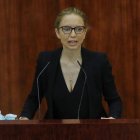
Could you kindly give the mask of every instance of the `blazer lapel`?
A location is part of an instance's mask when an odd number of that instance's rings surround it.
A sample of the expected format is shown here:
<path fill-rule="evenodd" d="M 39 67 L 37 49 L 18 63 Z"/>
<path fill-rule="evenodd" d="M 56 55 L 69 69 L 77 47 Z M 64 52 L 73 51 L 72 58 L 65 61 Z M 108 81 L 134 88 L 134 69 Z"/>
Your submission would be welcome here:
<path fill-rule="evenodd" d="M 49 85 L 48 86 L 50 91 L 48 92 L 51 93 L 51 92 L 54 87 L 53 88 L 55 79 L 57 72 L 57 68 L 59 63 L 62 50 L 61 48 L 59 49 L 54 52 L 53 53 L 51 57 L 50 65 L 48 69 L 48 75 L 49 73 L 48 78 L 49 82 L 48 83 Z"/>
<path fill-rule="evenodd" d="M 45 98 L 46 96 L 48 107 L 49 105 L 48 109 L 47 114 L 46 112 L 45 118 L 53 118 L 53 110 L 52 95 L 54 87 L 55 78 L 57 73 L 57 70 L 61 54 L 62 50 L 62 48 L 57 49 L 55 52 L 52 52 L 50 60 L 50 63 L 47 71 L 46 72 L 46 76 L 43 77 L 46 77 L 44 81 L 44 86 L 45 90 L 43 91 L 47 91 L 44 93 Z M 47 82 L 48 81 L 50 82 Z"/>
<path fill-rule="evenodd" d="M 97 118 L 97 116 L 95 116 L 99 113 L 97 112 L 98 110 L 96 107 L 100 106 L 98 105 L 98 101 L 96 101 L 97 97 L 99 94 L 97 92 L 96 85 L 95 87 L 95 82 L 96 82 L 93 75 L 95 75 L 92 73 L 96 73 L 95 69 L 93 68 L 96 67 L 96 63 L 94 59 L 94 53 L 92 53 L 86 49 L 84 48 L 82 48 L 82 53 L 83 65 L 82 65 L 84 69 L 87 76 L 87 89 L 89 101 L 89 118 Z"/>

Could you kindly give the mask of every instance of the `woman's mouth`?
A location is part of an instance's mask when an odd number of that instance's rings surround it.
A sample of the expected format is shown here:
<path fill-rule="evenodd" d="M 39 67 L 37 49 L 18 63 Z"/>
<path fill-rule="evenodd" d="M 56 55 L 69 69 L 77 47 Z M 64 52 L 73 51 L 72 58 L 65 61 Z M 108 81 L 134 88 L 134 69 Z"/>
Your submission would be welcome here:
<path fill-rule="evenodd" d="M 69 39 L 68 44 L 74 46 L 72 45 L 76 45 L 78 41 L 74 40 L 70 40 Z"/>

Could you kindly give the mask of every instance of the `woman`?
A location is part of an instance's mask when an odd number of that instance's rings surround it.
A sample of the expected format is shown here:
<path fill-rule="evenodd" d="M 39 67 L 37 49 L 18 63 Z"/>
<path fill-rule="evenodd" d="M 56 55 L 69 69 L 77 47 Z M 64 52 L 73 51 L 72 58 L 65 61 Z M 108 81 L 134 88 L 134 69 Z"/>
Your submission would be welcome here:
<path fill-rule="evenodd" d="M 83 12 L 76 8 L 72 7 L 65 9 L 60 13 L 56 19 L 55 24 L 55 29 L 56 35 L 60 40 L 63 47 L 51 52 L 44 52 L 39 55 L 38 61 L 37 65 L 35 78 L 32 90 L 28 97 L 22 110 L 20 119 L 32 119 L 39 105 L 42 98 L 45 97 L 48 105 L 48 109 L 45 115 L 44 119 L 87 119 L 91 118 L 100 119 L 101 117 L 112 118 L 121 118 L 122 106 L 121 100 L 117 92 L 112 74 L 111 67 L 105 54 L 102 53 L 92 52 L 82 47 L 82 44 L 86 36 L 87 30 L 87 20 L 86 16 Z M 109 106 L 109 110 L 108 115 L 105 111 L 102 104 L 102 97 L 103 95 Z"/>

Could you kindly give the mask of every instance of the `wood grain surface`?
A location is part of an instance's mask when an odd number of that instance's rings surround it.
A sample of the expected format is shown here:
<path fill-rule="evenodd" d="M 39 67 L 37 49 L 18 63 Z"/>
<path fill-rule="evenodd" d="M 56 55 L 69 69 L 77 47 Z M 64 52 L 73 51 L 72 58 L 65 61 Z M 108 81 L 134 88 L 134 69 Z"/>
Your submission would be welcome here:
<path fill-rule="evenodd" d="M 91 50 L 96 51 L 106 52 L 113 67 L 113 72 L 118 90 L 123 100 L 123 118 L 140 118 L 140 54 L 140 46 L 139 48 L 140 40 L 140 0 L 82 0 L 35 0 L 0 0 L 0 109 L 4 115 L 9 112 L 19 114 L 26 98 L 31 89 L 34 76 L 36 61 L 39 52 L 46 50 L 51 50 L 60 47 L 60 41 L 56 38 L 54 30 L 54 22 L 57 15 L 62 9 L 71 6 L 75 6 L 81 9 L 88 15 L 89 21 L 89 31 L 84 46 Z M 44 108 L 42 104 L 42 113 Z"/>

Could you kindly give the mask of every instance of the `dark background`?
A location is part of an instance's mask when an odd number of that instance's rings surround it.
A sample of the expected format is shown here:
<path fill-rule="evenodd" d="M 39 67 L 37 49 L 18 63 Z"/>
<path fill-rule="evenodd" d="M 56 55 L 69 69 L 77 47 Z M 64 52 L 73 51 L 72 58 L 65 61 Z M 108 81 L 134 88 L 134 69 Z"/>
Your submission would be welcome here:
<path fill-rule="evenodd" d="M 10 113 L 19 114 L 26 98 L 31 89 L 35 70 L 36 60 L 39 52 L 46 50 L 52 50 L 60 46 L 60 41 L 56 38 L 54 30 L 54 22 L 57 15 L 62 9 L 71 6 L 75 6 L 81 9 L 88 15 L 90 28 L 85 43 L 86 47 L 91 50 L 106 52 L 113 66 L 113 72 L 118 90 L 122 98 L 124 107 L 123 118 L 140 118 L 140 54 L 140 47 L 137 45 L 140 44 L 140 0 L 0 0 L 0 109 L 3 114 Z M 43 114 L 44 105 L 41 105 L 42 112 Z"/>

